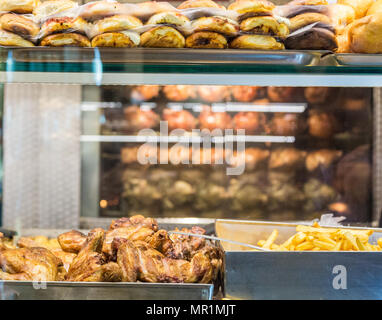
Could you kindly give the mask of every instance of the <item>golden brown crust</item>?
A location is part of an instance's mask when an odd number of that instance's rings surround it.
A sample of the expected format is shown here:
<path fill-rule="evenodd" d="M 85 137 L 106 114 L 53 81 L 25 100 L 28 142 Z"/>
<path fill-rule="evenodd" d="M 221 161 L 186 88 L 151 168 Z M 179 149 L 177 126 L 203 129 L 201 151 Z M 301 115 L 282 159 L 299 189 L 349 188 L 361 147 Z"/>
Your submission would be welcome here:
<path fill-rule="evenodd" d="M 162 12 L 154 15 L 146 22 L 146 25 L 167 25 L 175 27 L 173 28 L 178 28 L 182 33 L 187 34 L 191 33 L 190 26 L 190 20 L 185 16 L 180 13 L 176 12 Z"/>
<path fill-rule="evenodd" d="M 88 38 L 80 34 L 74 33 L 62 33 L 60 34 L 53 34 L 46 37 L 42 39 L 40 45 L 43 46 L 61 47 L 65 46 L 84 47 L 89 47 L 91 46 L 90 42 Z"/>
<path fill-rule="evenodd" d="M 231 42 L 230 47 L 237 49 L 244 49 L 265 50 L 284 50 L 285 48 L 283 44 L 277 41 L 274 37 L 265 35 L 243 35 L 236 38 Z"/>
<path fill-rule="evenodd" d="M 328 2 L 325 0 L 293 0 L 288 3 L 288 5 L 310 5 L 308 6 L 315 5 L 328 5 Z"/>
<path fill-rule="evenodd" d="M 133 40 L 131 34 L 133 32 L 127 33 L 129 32 L 113 32 L 111 33 L 104 33 L 97 36 L 92 39 L 91 43 L 92 47 L 125 47 L 129 48 L 136 47 L 139 45 L 139 41 L 138 43 Z M 137 33 L 136 36 L 139 40 L 139 36 Z"/>
<path fill-rule="evenodd" d="M 377 13 L 381 13 L 382 11 L 382 0 L 376 0 L 378 1 L 374 2 L 368 10 L 367 13 L 367 15 L 372 15 Z"/>
<path fill-rule="evenodd" d="M 374 0 L 338 0 L 337 3 L 351 6 L 355 10 L 356 18 L 357 19 L 364 17 L 371 6 L 373 4 Z"/>
<path fill-rule="evenodd" d="M 185 45 L 185 40 L 182 34 L 174 28 L 166 26 L 159 26 L 161 27 L 156 27 L 146 32 L 141 35 L 141 46 L 144 47 L 170 48 L 183 48 Z"/>
<path fill-rule="evenodd" d="M 382 13 L 377 13 L 371 16 L 367 16 L 361 19 L 357 20 L 349 26 L 346 35 L 350 50 L 355 53 L 382 53 L 382 40 L 381 36 L 382 28 Z"/>
<path fill-rule="evenodd" d="M 234 21 L 223 17 L 213 16 L 211 17 L 202 17 L 192 22 L 192 28 L 194 32 L 206 31 L 215 32 L 228 36 L 235 36 L 239 30 L 239 25 Z"/>
<path fill-rule="evenodd" d="M 31 20 L 24 17 L 20 15 L 12 14 L 5 14 L 0 17 L 0 26 L 3 30 L 11 32 L 21 36 L 26 39 L 31 40 L 35 39 L 38 35 L 40 30 L 39 26 Z"/>
<path fill-rule="evenodd" d="M 25 14 L 32 13 L 35 8 L 40 4 L 40 0 L 21 0 L 23 1 L 17 0 L 1 0 L 0 3 L 0 11 L 7 12 L 12 12 L 16 13 Z"/>
<path fill-rule="evenodd" d="M 88 27 L 88 23 L 83 19 L 79 17 L 78 18 L 62 17 L 57 17 L 55 18 L 51 18 L 45 21 L 41 26 L 40 37 L 43 38 L 51 34 L 65 32 L 74 32 L 82 34 L 86 34 Z"/>
<path fill-rule="evenodd" d="M 222 35 L 218 33 L 214 32 L 210 32 L 204 31 L 202 32 L 197 32 L 187 37 L 186 42 L 186 47 L 189 48 L 208 48 L 223 49 L 228 47 L 228 44 L 226 38 Z"/>
<path fill-rule="evenodd" d="M 129 15 L 116 15 L 99 20 L 91 26 L 91 32 L 93 36 L 98 35 L 103 33 L 116 32 L 137 28 L 143 25 L 141 21 L 137 18 L 133 16 Z"/>
<path fill-rule="evenodd" d="M 74 1 L 68 0 L 51 0 L 49 1 L 45 1 L 41 3 L 34 9 L 33 13 L 35 17 L 36 17 L 38 21 L 42 21 L 50 16 L 58 14 L 64 11 L 65 11 L 78 7 L 78 3 Z"/>
<path fill-rule="evenodd" d="M 0 45 L 3 46 L 9 46 L 28 47 L 33 47 L 34 45 L 33 43 L 27 40 L 26 40 L 20 36 L 0 29 Z"/>
<path fill-rule="evenodd" d="M 251 17 L 243 20 L 240 25 L 240 29 L 245 32 L 248 32 L 256 34 L 269 35 L 281 37 L 286 37 L 289 33 L 289 29 L 287 25 L 283 23 L 279 23 L 274 17 L 270 16 L 259 16 L 255 17 Z"/>
<path fill-rule="evenodd" d="M 347 26 L 355 20 L 355 13 L 354 9 L 350 6 L 339 4 L 332 4 L 328 6 L 328 13 L 333 25 L 335 28 L 337 34 L 342 34 Z"/>
<path fill-rule="evenodd" d="M 83 6 L 83 10 L 80 15 L 83 18 L 90 21 L 94 21 L 105 17 L 117 15 L 123 13 L 124 13 L 124 9 L 123 5 L 117 2 L 101 1 L 94 1 L 96 2 L 89 3 Z"/>
<path fill-rule="evenodd" d="M 309 12 L 307 13 L 301 14 L 294 17 L 290 19 L 290 27 L 289 25 L 290 32 L 292 32 L 299 29 L 311 24 L 316 23 L 321 23 L 327 25 L 331 25 L 331 21 L 330 18 L 325 15 L 318 13 L 313 12 Z"/>
<path fill-rule="evenodd" d="M 178 9 L 182 9 L 199 8 L 212 8 L 225 9 L 225 7 L 220 5 L 215 2 L 211 0 L 189 0 L 182 2 L 178 7 Z"/>
<path fill-rule="evenodd" d="M 239 14 L 246 17 L 257 15 L 270 15 L 275 7 L 276 6 L 272 3 L 266 0 L 238 0 L 233 3 L 229 5 L 227 9 L 235 11 Z"/>

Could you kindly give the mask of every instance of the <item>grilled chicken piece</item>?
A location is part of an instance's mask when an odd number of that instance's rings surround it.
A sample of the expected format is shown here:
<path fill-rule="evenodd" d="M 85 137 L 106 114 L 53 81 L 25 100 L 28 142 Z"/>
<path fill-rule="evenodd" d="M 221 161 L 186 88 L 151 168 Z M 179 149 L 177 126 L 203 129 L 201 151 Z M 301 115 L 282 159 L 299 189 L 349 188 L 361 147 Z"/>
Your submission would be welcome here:
<path fill-rule="evenodd" d="M 193 257 L 194 253 L 202 248 L 206 245 L 206 240 L 202 238 L 176 234 L 171 234 L 170 239 L 172 242 L 172 246 L 168 250 L 163 252 L 167 257 L 175 259 L 184 259 L 189 260 Z M 203 228 L 195 226 L 190 229 L 184 228 L 180 230 L 176 228 L 175 231 L 180 231 L 186 233 L 199 234 L 203 235 L 207 232 Z"/>
<path fill-rule="evenodd" d="M 136 215 L 128 218 L 122 218 L 115 220 L 114 219 L 109 227 L 109 230 L 111 230 L 119 228 L 127 228 L 131 226 L 139 226 L 148 228 L 153 230 L 154 231 L 158 231 L 158 224 L 156 220 L 152 218 L 145 218 L 144 216 L 140 215 Z"/>
<path fill-rule="evenodd" d="M 19 248 L 15 249 L 9 249 L 0 252 L 0 266 L 2 270 L 0 273 L 0 280 L 13 280 L 36 281 L 56 281 L 58 277 L 58 271 L 60 266 L 62 266 L 62 261 L 46 248 Z"/>
<path fill-rule="evenodd" d="M 18 240 L 17 245 L 18 247 L 23 248 L 29 248 L 38 247 L 45 248 L 49 250 L 61 250 L 61 247 L 56 238 L 49 239 L 48 237 L 44 236 L 36 236 L 34 237 L 22 237 Z"/>
<path fill-rule="evenodd" d="M 100 228 L 92 230 L 89 234 L 83 247 L 71 264 L 66 277 L 67 281 L 101 282 L 117 282 L 122 280 L 122 270 L 116 263 L 112 262 L 107 263 L 106 257 L 101 253 L 103 244 L 105 237 L 105 231 Z"/>
<path fill-rule="evenodd" d="M 105 240 L 103 244 L 102 251 L 104 253 L 114 261 L 113 255 L 112 244 L 114 238 L 118 238 L 127 239 L 133 241 L 149 241 L 154 234 L 154 232 L 152 229 L 139 225 L 132 225 L 129 227 L 121 227 L 107 231 L 106 233 Z"/>
<path fill-rule="evenodd" d="M 172 259 L 165 256 L 145 242 L 139 241 L 134 242 L 124 239 L 115 239 L 114 241 L 119 243 L 118 247 L 117 262 L 121 267 L 123 274 L 123 281 L 139 281 L 156 283 L 157 282 L 186 283 L 210 283 L 216 278 L 221 266 L 221 257 L 217 248 L 211 247 L 207 247 L 197 252 L 190 261 L 179 259 Z"/>
<path fill-rule="evenodd" d="M 62 234 L 58 236 L 58 241 L 63 251 L 74 253 L 78 253 L 84 245 L 86 241 L 87 237 L 82 233 L 78 231 L 73 230 Z"/>
<path fill-rule="evenodd" d="M 17 243 L 20 248 L 33 248 L 38 247 L 45 248 L 49 250 L 58 258 L 63 262 L 63 266 L 65 273 L 68 271 L 69 267 L 76 255 L 75 253 L 67 252 L 63 251 L 57 239 L 54 238 L 50 239 L 44 236 L 38 236 L 34 237 L 21 237 Z"/>
<path fill-rule="evenodd" d="M 70 266 L 66 279 L 69 281 L 93 281 L 97 282 L 102 281 L 102 265 L 106 263 L 105 259 L 101 253 L 102 246 L 104 239 L 105 235 L 105 231 L 101 228 L 97 228 L 92 230 L 89 234 L 84 245 Z"/>

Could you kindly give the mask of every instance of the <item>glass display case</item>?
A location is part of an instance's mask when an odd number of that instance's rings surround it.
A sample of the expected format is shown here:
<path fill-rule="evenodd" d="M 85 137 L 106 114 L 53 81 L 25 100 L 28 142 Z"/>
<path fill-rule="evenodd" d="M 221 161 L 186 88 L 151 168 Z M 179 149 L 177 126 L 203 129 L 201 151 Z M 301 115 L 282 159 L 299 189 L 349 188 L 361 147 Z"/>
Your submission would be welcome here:
<path fill-rule="evenodd" d="M 27 155 L 27 146 L 37 144 L 36 148 L 57 148 L 56 156 L 49 155 L 28 173 L 45 171 L 45 188 L 38 188 L 39 204 L 46 203 L 39 211 L 38 224 L 50 220 L 40 213 L 48 208 L 64 212 L 59 214 L 63 221 L 90 226 L 96 221 L 140 213 L 160 218 L 226 218 L 288 221 L 311 220 L 326 212 L 333 212 L 347 217 L 347 221 L 355 223 L 378 223 L 380 210 L 379 187 L 379 112 L 378 65 L 363 66 L 360 61 L 356 66 L 341 65 L 333 54 L 304 52 L 270 53 L 228 50 L 213 54 L 214 50 L 172 49 L 63 49 L 2 49 L 4 71 L 0 75 L 5 83 L 5 126 L 10 128 L 4 139 L 20 139 L 16 142 Z M 25 127 L 25 137 L 14 135 L 12 127 L 27 125 L 21 111 L 29 100 L 40 101 L 27 109 L 36 118 Z M 27 194 L 37 191 L 19 176 L 5 181 L 10 191 L 21 184 Z M 5 205 L 5 221 L 14 221 L 14 201 L 15 193 L 4 192 L 9 198 L 10 209 Z M 69 139 L 59 141 L 57 128 L 47 125 L 54 117 L 62 126 L 58 129 L 71 135 Z M 55 161 L 54 177 L 48 173 L 44 162 Z M 60 192 L 50 178 L 59 179 L 65 191 Z M 22 206 L 31 215 L 28 197 L 24 197 Z M 230 175 L 227 170 L 242 167 L 240 174 Z M 59 161 L 70 149 L 71 161 Z M 52 203 L 55 198 L 65 205 L 59 209 Z M 209 154 L 207 164 L 195 159 Z M 206 129 L 222 131 L 214 134 L 202 133 Z M 14 103 L 22 105 L 18 110 L 16 115 Z M 9 171 L 5 153 L 5 172 Z M 45 214 L 51 217 L 51 209 Z"/>
<path fill-rule="evenodd" d="M 297 221 L 318 218 L 324 213 L 331 212 L 346 216 L 349 222 L 372 222 L 372 175 L 373 103 L 372 90 L 367 88 L 242 86 L 147 85 L 143 86 L 100 86 L 100 101 L 87 101 L 82 103 L 82 166 L 96 169 L 82 176 L 82 190 L 88 190 L 96 180 L 99 186 L 92 196 L 93 204 L 89 203 L 91 196 L 87 191 L 82 205 L 82 216 L 94 216 L 94 206 L 98 204 L 98 217 L 130 216 L 137 212 L 156 217 L 230 218 L 256 220 Z"/>
<path fill-rule="evenodd" d="M 240 26 L 244 18 L 263 17 L 238 15 L 229 21 L 228 2 L 216 4 L 214 13 L 226 10 L 225 23 L 237 28 L 233 36 L 209 30 L 223 38 L 224 49 L 195 49 L 206 42 L 169 48 L 144 47 L 143 33 L 152 31 L 147 19 L 169 7 L 168 3 L 143 4 L 143 13 L 134 5 L 100 1 L 81 8 L 72 3 L 77 19 L 92 27 L 82 32 L 64 26 L 45 37 L 40 36 L 50 19 L 38 21 L 39 37 L 36 47 L 31 37 L 26 47 L 0 47 L 0 83 L 2 171 L 1 198 L 0 259 L 8 252 L 11 259 L 16 251 L 38 264 L 42 256 L 53 266 L 54 276 L 43 277 L 48 290 L 34 290 L 36 278 L 40 284 L 39 272 L 27 270 L 28 264 L 23 264 L 20 273 L 7 266 L 6 257 L 0 261 L 0 298 L 69 299 L 191 299 L 252 298 L 256 299 L 289 298 L 339 299 L 345 297 L 327 280 L 335 274 L 332 264 L 351 266 L 355 283 L 345 298 L 380 298 L 382 235 L 382 186 L 382 59 L 380 54 L 340 51 L 340 36 L 331 23 L 304 26 L 302 32 L 292 32 L 285 39 L 272 34 L 258 35 L 255 27 L 252 36 L 265 36 L 283 50 L 235 49 L 234 40 L 250 35 Z M 119 30 L 113 32 L 134 41 L 129 48 L 96 46 L 92 40 L 105 33 L 89 35 L 98 21 L 121 15 L 128 9 L 140 18 L 143 29 Z M 286 45 L 288 38 L 312 32 L 312 28 L 330 44 L 334 37 L 339 47 L 299 50 Z M 84 41 L 85 47 L 44 45 L 59 37 Z M 195 33 L 179 32 L 173 24 L 158 22 L 154 28 L 171 28 L 185 41 Z M 280 25 L 292 17 L 274 16 L 273 10 L 265 16 Z M 326 1 L 313 10 L 326 17 Z M 92 11 L 100 2 L 104 11 L 99 17 Z M 212 13 L 203 7 L 201 11 L 201 18 L 209 18 Z M 53 16 L 54 24 L 63 17 Z M 252 276 L 255 265 L 258 277 Z M 223 17 L 213 14 L 217 21 Z"/>

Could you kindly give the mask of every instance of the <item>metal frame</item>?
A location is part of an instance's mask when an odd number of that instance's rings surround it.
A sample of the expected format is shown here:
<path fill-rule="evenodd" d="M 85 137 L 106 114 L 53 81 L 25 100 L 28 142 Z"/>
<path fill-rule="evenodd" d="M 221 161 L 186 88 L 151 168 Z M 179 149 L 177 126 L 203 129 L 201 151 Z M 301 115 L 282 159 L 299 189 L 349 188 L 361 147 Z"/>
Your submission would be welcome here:
<path fill-rule="evenodd" d="M 373 225 L 377 226 L 381 226 L 382 212 L 382 145 L 382 88 L 374 88 L 373 93 L 373 135 L 373 175 L 372 179 L 373 187 Z"/>
<path fill-rule="evenodd" d="M 272 86 L 315 86 L 338 87 L 340 83 L 340 87 L 382 87 L 382 76 L 369 74 L 354 75 L 340 74 L 333 75 L 329 74 L 254 74 L 206 74 L 158 73 L 103 73 L 99 74 L 95 73 L 57 72 L 0 72 L 0 82 L 13 83 L 21 83 L 70 84 L 93 85 L 161 85 L 175 84 L 184 85 L 245 85 Z"/>

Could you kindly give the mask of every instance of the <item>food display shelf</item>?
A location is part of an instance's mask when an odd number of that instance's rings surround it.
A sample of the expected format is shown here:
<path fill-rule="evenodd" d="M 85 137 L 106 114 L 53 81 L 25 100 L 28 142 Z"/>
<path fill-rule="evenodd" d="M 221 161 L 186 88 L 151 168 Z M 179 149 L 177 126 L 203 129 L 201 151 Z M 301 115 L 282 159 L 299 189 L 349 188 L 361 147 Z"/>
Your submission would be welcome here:
<path fill-rule="evenodd" d="M 382 252 L 343 252 L 323 251 L 317 252 L 307 251 L 301 252 L 291 251 L 293 252 L 273 251 L 269 252 L 251 251 L 244 247 L 233 244 L 222 242 L 225 252 L 225 290 L 227 298 L 236 299 L 290 299 L 294 300 L 319 299 L 341 300 L 360 299 L 382 299 Z M 277 243 L 281 243 L 296 233 L 297 224 L 272 222 L 228 220 L 216 220 L 216 231 L 218 236 L 225 239 L 235 240 L 243 243 L 256 244 L 261 239 L 266 239 L 274 229 L 278 229 L 279 233 Z M 377 238 L 382 237 L 382 229 L 366 228 L 375 232 L 368 238 L 371 243 L 376 242 Z M 337 281 L 343 281 L 341 287 L 336 286 Z M 359 227 L 351 227 L 351 229 L 366 229 Z M 336 280 L 336 276 L 341 276 L 341 280 Z"/>
<path fill-rule="evenodd" d="M 0 82 L 7 83 L 54 83 L 100 85 L 159 84 L 220 85 L 301 86 L 358 86 L 371 87 L 382 86 L 382 64 L 375 62 L 381 60 L 375 57 L 373 64 L 357 63 L 350 63 L 331 53 L 326 51 L 294 51 L 290 50 L 280 51 L 227 50 L 169 49 L 136 48 L 132 49 L 118 48 L 44 48 L 40 47 L 30 48 L 12 48 L 0 47 Z M 346 56 L 356 61 L 364 59 L 362 55 L 350 55 Z"/>
<path fill-rule="evenodd" d="M 213 284 L 171 284 L 165 283 L 161 284 L 143 283 L 117 283 L 95 282 L 63 282 L 55 281 L 43 283 L 34 283 L 30 281 L 0 281 L 1 290 L 0 291 L 0 300 L 211 300 L 213 295 Z"/>

